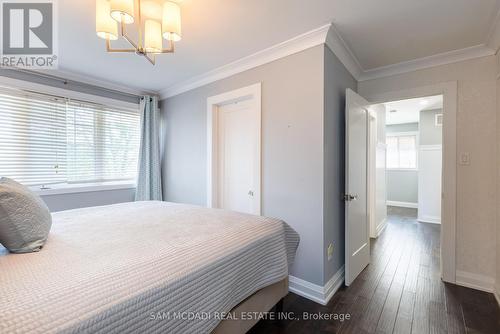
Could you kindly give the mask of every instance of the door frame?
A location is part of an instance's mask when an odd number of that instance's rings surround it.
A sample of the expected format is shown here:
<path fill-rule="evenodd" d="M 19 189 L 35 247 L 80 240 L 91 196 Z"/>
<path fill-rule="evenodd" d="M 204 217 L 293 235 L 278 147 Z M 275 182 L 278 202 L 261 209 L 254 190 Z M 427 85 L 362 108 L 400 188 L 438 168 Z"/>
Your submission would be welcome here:
<path fill-rule="evenodd" d="M 368 206 L 369 228 L 369 232 L 370 238 L 377 238 L 376 225 L 376 170 L 377 136 L 377 115 L 373 110 L 368 110 L 368 157 L 367 189 L 368 197 Z"/>
<path fill-rule="evenodd" d="M 254 106 L 256 109 L 256 113 L 258 128 L 258 141 L 257 146 L 259 151 L 256 155 L 256 164 L 258 167 L 256 171 L 257 181 L 253 190 L 255 199 L 258 204 L 254 213 L 260 215 L 261 213 L 261 120 L 261 82 L 255 84 L 213 96 L 207 98 L 207 191 L 207 207 L 212 208 L 217 207 L 217 202 L 219 189 L 218 170 L 218 160 L 219 156 L 218 147 L 218 123 L 219 107 L 226 104 L 242 101 L 251 100 L 255 101 Z"/>
<path fill-rule="evenodd" d="M 457 81 L 451 81 L 436 84 L 380 93 L 362 95 L 372 103 L 382 103 L 399 100 L 429 96 L 436 95 L 443 95 L 443 124 L 442 183 L 441 238 L 441 277 L 444 282 L 456 283 L 456 229 L 457 185 L 457 146 L 456 141 L 457 125 L 456 121 L 457 117 Z"/>

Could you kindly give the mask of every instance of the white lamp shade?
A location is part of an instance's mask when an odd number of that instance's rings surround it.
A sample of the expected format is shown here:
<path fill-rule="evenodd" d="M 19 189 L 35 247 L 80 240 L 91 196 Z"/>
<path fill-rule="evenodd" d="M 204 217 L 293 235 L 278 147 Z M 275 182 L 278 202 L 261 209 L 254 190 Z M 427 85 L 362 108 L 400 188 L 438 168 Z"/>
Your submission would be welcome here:
<path fill-rule="evenodd" d="M 162 30 L 161 23 L 158 21 L 148 19 L 145 20 L 144 41 L 144 48 L 146 52 L 151 53 L 158 53 L 162 52 Z"/>
<path fill-rule="evenodd" d="M 163 37 L 168 40 L 178 41 L 181 40 L 181 18 L 180 7 L 175 3 L 168 1 L 163 4 L 163 12 L 162 29 Z"/>
<path fill-rule="evenodd" d="M 104 39 L 115 40 L 118 38 L 118 29 L 116 21 L 113 20 L 110 15 L 111 7 L 111 3 L 107 0 L 96 0 L 96 32 L 99 37 Z"/>
<path fill-rule="evenodd" d="M 110 14 L 113 19 L 118 22 L 122 22 L 122 19 L 125 24 L 130 24 L 134 22 L 134 0 L 111 0 L 111 10 Z"/>
<path fill-rule="evenodd" d="M 162 7 L 160 3 L 159 4 L 157 0 L 142 0 L 140 1 L 141 9 L 141 15 L 143 19 L 154 19 L 160 21 L 162 20 Z"/>

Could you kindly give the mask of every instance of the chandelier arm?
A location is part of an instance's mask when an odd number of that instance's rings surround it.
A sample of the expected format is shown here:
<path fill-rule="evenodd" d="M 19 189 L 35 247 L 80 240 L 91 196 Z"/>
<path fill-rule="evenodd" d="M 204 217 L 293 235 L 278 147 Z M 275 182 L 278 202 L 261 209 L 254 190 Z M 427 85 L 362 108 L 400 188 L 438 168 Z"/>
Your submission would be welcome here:
<path fill-rule="evenodd" d="M 110 38 L 106 39 L 106 51 L 110 53 L 127 53 L 136 52 L 136 50 L 134 49 L 114 49 L 111 47 L 111 43 L 109 39 Z"/>
<path fill-rule="evenodd" d="M 165 49 L 164 47 L 164 50 L 163 48 L 161 53 L 174 53 L 175 51 L 174 41 L 173 40 L 169 40 L 169 47 Z"/>
<path fill-rule="evenodd" d="M 121 36 L 135 49 L 134 52 L 137 51 L 141 51 L 138 46 L 126 33 L 125 27 L 124 20 L 122 20 L 120 26 L 121 27 L 120 32 Z"/>
<path fill-rule="evenodd" d="M 141 0 L 138 0 L 138 44 L 142 49 L 143 43 L 143 37 L 144 39 L 142 28 L 142 21 L 141 4 Z"/>
<path fill-rule="evenodd" d="M 148 53 L 144 53 L 143 56 L 153 65 L 155 65 L 155 54 L 152 54 L 151 58 Z"/>

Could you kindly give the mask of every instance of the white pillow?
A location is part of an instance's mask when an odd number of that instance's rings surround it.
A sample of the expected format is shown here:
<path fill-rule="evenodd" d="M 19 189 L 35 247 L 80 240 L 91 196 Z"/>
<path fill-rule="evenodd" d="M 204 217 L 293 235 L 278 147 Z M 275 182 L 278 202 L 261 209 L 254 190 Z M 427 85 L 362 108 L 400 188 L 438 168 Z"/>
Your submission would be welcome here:
<path fill-rule="evenodd" d="M 38 252 L 44 244 L 46 240 L 52 224 L 52 218 L 49 209 L 40 197 L 28 188 L 11 179 L 3 177 L 0 180 L 0 243 L 11 252 L 16 253 Z"/>

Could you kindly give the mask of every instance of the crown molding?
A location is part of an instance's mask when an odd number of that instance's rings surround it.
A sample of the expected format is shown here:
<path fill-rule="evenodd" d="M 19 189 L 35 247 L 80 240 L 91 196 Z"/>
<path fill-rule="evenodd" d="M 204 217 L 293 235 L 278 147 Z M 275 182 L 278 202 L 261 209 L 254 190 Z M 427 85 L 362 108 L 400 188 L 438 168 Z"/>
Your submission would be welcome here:
<path fill-rule="evenodd" d="M 346 68 L 356 80 L 360 79 L 364 71 L 363 68 L 357 58 L 344 40 L 341 35 L 333 24 L 332 24 L 325 43 L 328 47 L 337 57 Z"/>
<path fill-rule="evenodd" d="M 499 9 L 496 14 L 495 18 L 490 28 L 485 44 L 492 49 L 496 51 L 500 48 L 500 6 Z"/>
<path fill-rule="evenodd" d="M 493 23 L 485 43 L 478 45 L 461 49 L 384 66 L 371 69 L 364 69 L 355 55 L 339 33 L 334 24 L 328 24 L 300 35 L 288 40 L 205 73 L 161 90 L 159 94 L 161 99 L 168 98 L 248 70 L 318 45 L 325 44 L 337 57 L 357 81 L 363 81 L 395 75 L 447 64 L 488 56 L 494 55 L 500 44 L 500 10 Z"/>
<path fill-rule="evenodd" d="M 293 54 L 318 45 L 324 44 L 329 30 L 332 24 L 328 24 L 310 31 L 278 44 L 215 69 L 201 75 L 197 76 L 165 89 L 160 92 L 161 99 L 165 99 L 205 85 L 231 76 Z"/>
<path fill-rule="evenodd" d="M 443 53 L 421 58 L 380 67 L 363 71 L 358 81 L 364 81 L 384 77 L 405 73 L 428 68 L 477 58 L 494 55 L 496 51 L 484 44 L 479 45 Z"/>

